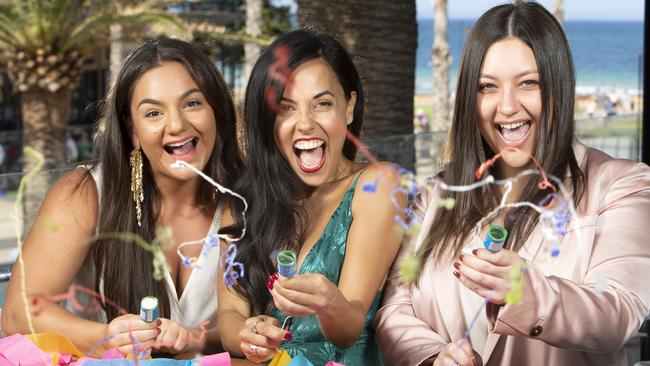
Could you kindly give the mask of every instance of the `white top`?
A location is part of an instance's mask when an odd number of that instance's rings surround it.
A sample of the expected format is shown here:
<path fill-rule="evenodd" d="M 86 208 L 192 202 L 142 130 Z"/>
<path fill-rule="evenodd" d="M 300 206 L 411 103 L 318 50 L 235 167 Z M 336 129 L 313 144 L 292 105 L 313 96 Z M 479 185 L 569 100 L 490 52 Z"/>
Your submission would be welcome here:
<path fill-rule="evenodd" d="M 219 246 L 207 246 L 204 240 L 203 248 L 196 262 L 196 266 L 192 271 L 182 294 L 179 300 L 171 275 L 165 266 L 164 271 L 164 278 L 170 298 L 171 314 L 171 319 L 187 327 L 194 327 L 206 320 L 210 320 L 208 328 L 216 327 L 217 321 L 217 307 L 216 282 L 218 278 Z M 89 252 L 84 261 L 72 284 L 80 285 L 90 289 L 94 289 L 95 267 L 91 252 Z M 64 302 L 65 308 L 75 314 L 84 318 L 104 323 L 106 322 L 106 315 L 101 306 L 99 311 L 91 314 L 81 312 L 70 303 Z M 223 201 L 220 201 L 214 215 L 212 223 L 207 234 L 217 234 L 223 210 Z M 90 171 L 98 190 L 99 201 L 101 205 L 101 165 Z M 91 298 L 85 295 L 80 295 L 77 300 L 82 307 L 90 304 Z M 100 289 L 103 294 L 103 283 L 100 283 Z M 81 167 L 89 169 L 86 165 Z"/>

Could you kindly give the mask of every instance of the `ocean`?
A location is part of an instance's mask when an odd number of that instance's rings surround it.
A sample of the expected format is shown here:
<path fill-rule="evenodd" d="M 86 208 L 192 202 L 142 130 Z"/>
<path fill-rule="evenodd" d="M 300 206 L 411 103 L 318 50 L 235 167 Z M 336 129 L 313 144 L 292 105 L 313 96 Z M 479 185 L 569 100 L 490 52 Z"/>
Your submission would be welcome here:
<path fill-rule="evenodd" d="M 566 21 L 564 25 L 572 52 L 577 78 L 577 93 L 594 93 L 599 88 L 609 88 L 626 89 L 632 93 L 636 91 L 642 80 L 639 72 L 643 49 L 643 22 L 595 21 Z M 433 42 L 433 19 L 418 19 L 418 46 L 416 60 L 416 93 L 432 93 L 431 49 Z M 452 65 L 450 79 L 452 92 L 455 88 L 458 66 L 466 35 L 474 20 L 449 20 L 448 29 L 448 39 L 452 55 Z"/>

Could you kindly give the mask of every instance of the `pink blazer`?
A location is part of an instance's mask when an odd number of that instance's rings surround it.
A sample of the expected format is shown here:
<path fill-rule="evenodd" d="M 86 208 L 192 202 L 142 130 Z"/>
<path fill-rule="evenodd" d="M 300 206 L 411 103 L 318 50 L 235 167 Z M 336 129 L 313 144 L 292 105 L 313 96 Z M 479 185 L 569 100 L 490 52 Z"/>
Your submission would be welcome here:
<path fill-rule="evenodd" d="M 574 150 L 582 171 L 588 178 L 588 185 L 578 210 L 579 220 L 572 220 L 562 240 L 558 263 L 539 260 L 544 237 L 540 227 L 536 228 L 518 254 L 530 264 L 525 276 L 523 299 L 520 303 L 497 307 L 489 304 L 486 308 L 488 334 L 484 350 L 477 350 L 486 365 L 627 365 L 623 347 L 626 341 L 637 332 L 649 310 L 650 300 L 650 168 L 644 164 L 614 158 L 576 142 Z M 396 365 L 420 365 L 447 344 L 464 336 L 466 320 L 460 299 L 461 292 L 468 291 L 452 274 L 452 263 L 436 266 L 429 260 L 424 265 L 418 287 L 401 284 L 396 263 L 389 277 L 382 306 L 376 316 L 377 339 L 388 361 Z M 404 246 L 400 256 L 406 255 L 421 243 L 434 218 L 435 206 L 428 207 L 429 194 L 423 191 L 416 203 L 416 208 L 425 214 L 421 232 L 414 242 Z M 606 278 L 605 290 L 597 291 L 596 286 L 603 281 L 599 276 Z M 577 240 L 576 229 L 581 230 L 582 246 Z"/>

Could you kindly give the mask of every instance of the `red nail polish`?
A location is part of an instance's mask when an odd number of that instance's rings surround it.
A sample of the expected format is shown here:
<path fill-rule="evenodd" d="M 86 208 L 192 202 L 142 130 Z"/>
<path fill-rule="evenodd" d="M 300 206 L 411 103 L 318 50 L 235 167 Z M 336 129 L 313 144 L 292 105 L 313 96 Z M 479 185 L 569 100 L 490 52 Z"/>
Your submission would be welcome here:
<path fill-rule="evenodd" d="M 472 249 L 472 254 L 476 256 L 478 252 L 478 249 L 474 249 L 473 251 Z"/>
<path fill-rule="evenodd" d="M 162 321 L 161 319 L 157 319 L 156 322 L 156 326 L 160 326 L 162 325 Z"/>
<path fill-rule="evenodd" d="M 284 339 L 288 341 L 290 341 L 292 338 L 292 334 L 291 332 L 287 332 L 284 336 Z"/>
<path fill-rule="evenodd" d="M 275 282 L 271 279 L 267 282 L 267 286 L 270 292 L 273 288 L 273 282 Z"/>
<path fill-rule="evenodd" d="M 462 263 L 464 256 L 462 253 L 459 258 L 459 259 Z"/>
<path fill-rule="evenodd" d="M 459 262 L 458 264 L 456 261 L 453 265 L 454 268 L 458 270 L 459 270 L 460 266 Z"/>
<path fill-rule="evenodd" d="M 458 278 L 460 278 L 460 274 L 458 272 L 454 271 L 453 270 L 453 275 L 457 277 Z"/>
<path fill-rule="evenodd" d="M 276 280 L 279 278 L 279 274 L 277 273 L 275 273 L 271 276 Z"/>

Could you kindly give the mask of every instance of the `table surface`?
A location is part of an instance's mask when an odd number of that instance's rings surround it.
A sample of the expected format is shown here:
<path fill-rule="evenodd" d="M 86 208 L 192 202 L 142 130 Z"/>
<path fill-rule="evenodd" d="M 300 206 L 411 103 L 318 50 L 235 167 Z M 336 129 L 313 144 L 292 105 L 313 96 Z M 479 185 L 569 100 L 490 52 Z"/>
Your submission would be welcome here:
<path fill-rule="evenodd" d="M 261 365 L 251 361 L 243 359 L 232 359 L 232 366 L 242 366 Z"/>

